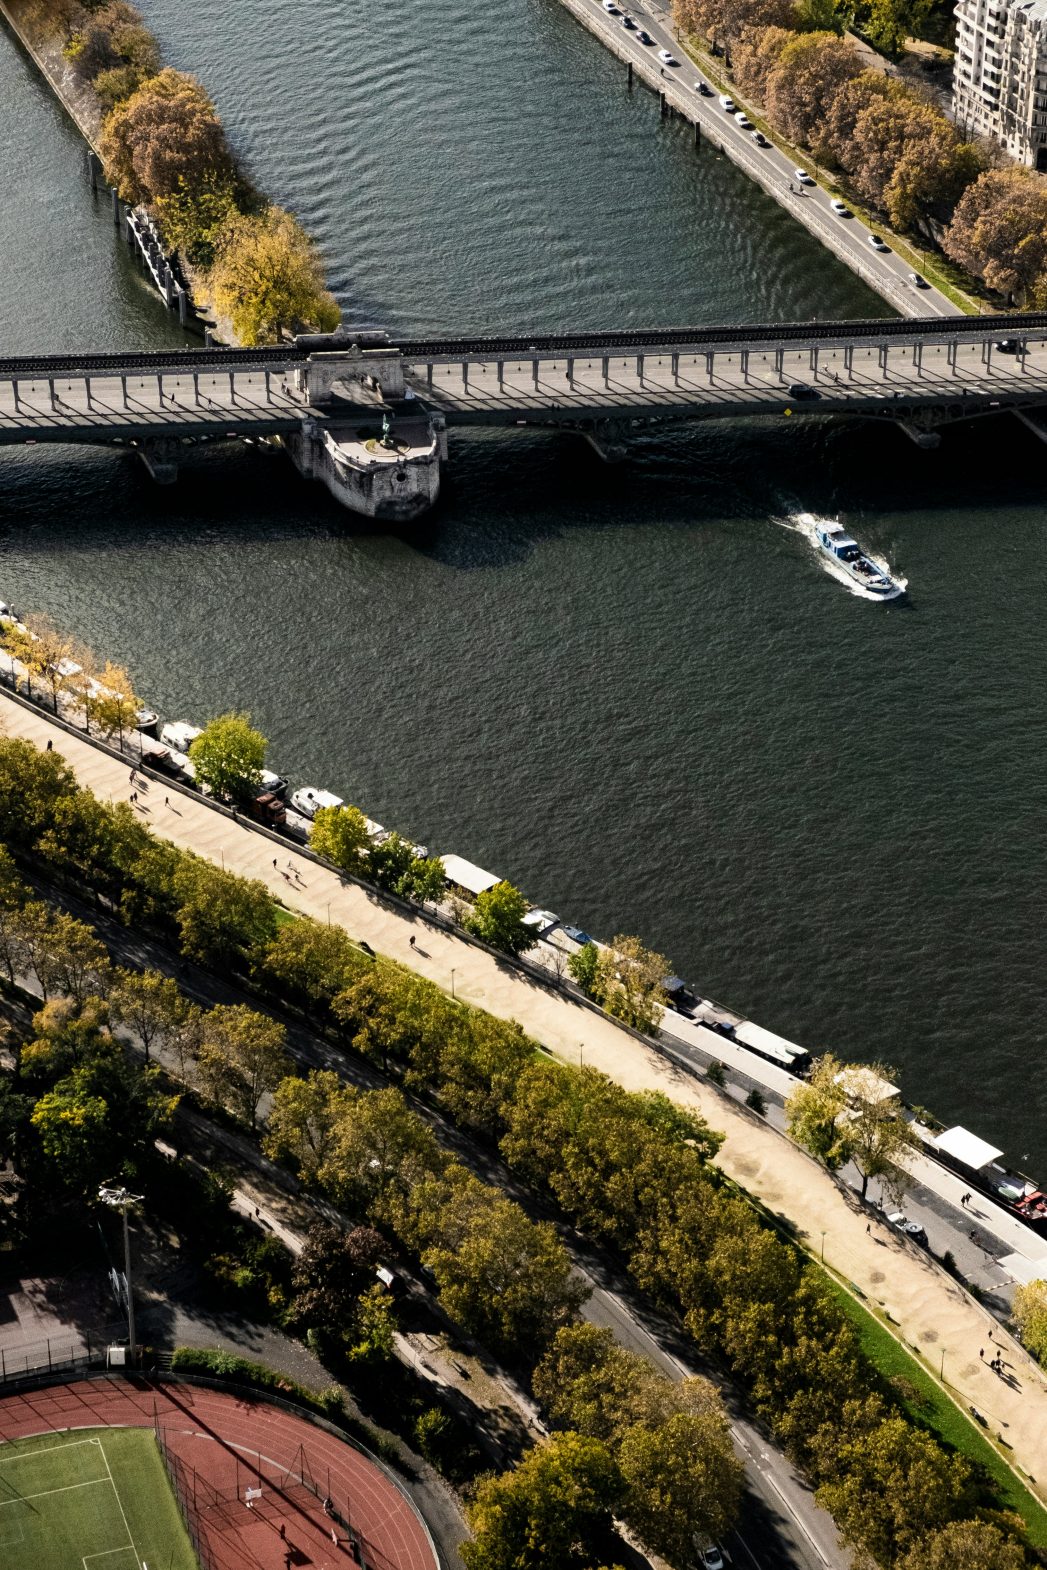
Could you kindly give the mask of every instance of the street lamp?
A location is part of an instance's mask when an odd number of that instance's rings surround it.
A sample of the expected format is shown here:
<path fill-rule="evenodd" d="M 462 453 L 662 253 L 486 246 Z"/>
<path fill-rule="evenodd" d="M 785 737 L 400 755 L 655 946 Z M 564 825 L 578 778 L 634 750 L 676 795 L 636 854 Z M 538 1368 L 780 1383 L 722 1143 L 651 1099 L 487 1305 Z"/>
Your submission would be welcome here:
<path fill-rule="evenodd" d="M 133 1195 L 124 1187 L 102 1186 L 97 1193 L 101 1202 L 122 1213 L 125 1268 L 125 1276 L 129 1337 L 129 1348 L 132 1367 L 136 1358 L 136 1343 L 128 1215 L 129 1209 L 141 1202 L 142 1196 Z"/>
<path fill-rule="evenodd" d="M 827 1229 L 823 1229 L 821 1233 L 821 1261 L 824 1265 L 824 1254 L 825 1240 Z"/>
<path fill-rule="evenodd" d="M 455 967 L 451 967 L 450 973 L 451 981 L 451 987 L 452 999 L 455 1000 Z"/>

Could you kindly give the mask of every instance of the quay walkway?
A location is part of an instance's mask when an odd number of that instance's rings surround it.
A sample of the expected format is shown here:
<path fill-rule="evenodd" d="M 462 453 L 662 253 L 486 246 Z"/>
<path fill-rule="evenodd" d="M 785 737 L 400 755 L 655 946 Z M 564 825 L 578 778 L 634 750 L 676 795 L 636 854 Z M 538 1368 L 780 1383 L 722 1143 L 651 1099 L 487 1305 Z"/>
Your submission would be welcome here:
<path fill-rule="evenodd" d="M 727 1136 L 716 1161 L 722 1169 L 789 1226 L 811 1251 L 870 1300 L 889 1312 L 900 1334 L 937 1376 L 944 1351 L 945 1381 L 960 1406 L 973 1405 L 985 1416 L 991 1433 L 1005 1435 L 1008 1458 L 1032 1479 L 1031 1486 L 1047 1500 L 1043 1437 L 1047 1430 L 1047 1377 L 991 1315 L 926 1257 L 907 1246 L 877 1218 L 871 1223 L 819 1165 L 774 1129 L 668 1055 L 552 985 L 546 988 L 509 962 L 383 899 L 377 891 L 344 880 L 333 870 L 216 809 L 205 798 L 156 779 L 147 789 L 138 781 L 139 811 L 154 833 L 245 877 L 260 879 L 289 909 L 342 926 L 356 939 L 498 1017 L 515 1020 L 554 1055 L 571 1064 L 583 1060 L 631 1090 L 658 1089 L 700 1113 Z M 0 692 L 0 726 L 8 735 L 24 737 L 42 749 L 49 744 L 69 762 L 81 784 L 103 800 L 128 801 L 132 788 L 126 762 L 50 720 L 44 712 Z M 1004 1349 L 1012 1377 L 1002 1380 L 978 1357 L 992 1333 Z"/>

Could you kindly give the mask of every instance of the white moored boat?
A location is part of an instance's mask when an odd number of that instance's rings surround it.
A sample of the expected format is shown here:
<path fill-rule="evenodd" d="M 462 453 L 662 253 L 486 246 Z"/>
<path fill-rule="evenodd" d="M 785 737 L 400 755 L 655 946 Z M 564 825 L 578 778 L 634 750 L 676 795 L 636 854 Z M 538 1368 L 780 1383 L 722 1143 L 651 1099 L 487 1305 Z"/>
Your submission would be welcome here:
<path fill-rule="evenodd" d="M 897 579 L 885 568 L 880 566 L 866 554 L 840 523 L 833 521 L 817 521 L 805 514 L 803 519 L 814 525 L 814 541 L 821 552 L 866 594 L 884 600 L 897 598 L 905 592 L 905 582 Z"/>
<path fill-rule="evenodd" d="M 313 819 L 318 810 L 326 808 L 336 808 L 344 805 L 343 799 L 328 791 L 309 787 L 304 787 L 295 791 L 291 797 L 291 805 L 295 812 L 309 819 Z"/>

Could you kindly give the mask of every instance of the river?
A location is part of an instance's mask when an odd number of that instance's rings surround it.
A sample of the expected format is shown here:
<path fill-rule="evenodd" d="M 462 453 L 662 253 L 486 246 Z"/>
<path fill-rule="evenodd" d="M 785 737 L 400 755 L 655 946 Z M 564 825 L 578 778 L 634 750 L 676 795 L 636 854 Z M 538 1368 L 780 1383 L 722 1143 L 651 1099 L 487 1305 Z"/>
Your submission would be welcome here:
<path fill-rule="evenodd" d="M 910 1099 L 971 1126 L 1047 1177 L 1043 1082 L 1045 657 L 1042 447 L 1014 422 L 984 422 L 947 434 L 938 452 L 917 452 L 893 427 L 725 424 L 642 438 L 624 467 L 605 468 L 579 440 L 527 431 L 455 436 L 441 506 L 410 535 L 371 533 L 273 454 L 211 449 L 187 465 L 175 489 L 157 490 L 130 456 L 72 449 L 6 449 L 0 457 L 0 595 L 51 616 L 133 670 L 141 690 L 170 716 L 200 718 L 228 704 L 248 707 L 271 739 L 274 764 L 358 802 L 377 819 L 486 865 L 601 936 L 637 930 L 705 991 L 809 1046 L 894 1064 Z M 552 0 L 524 0 L 493 17 L 472 0 L 439 9 L 406 0 L 395 18 L 375 3 L 143 0 L 169 60 L 204 77 L 253 173 L 317 233 L 347 318 L 409 331 L 547 328 L 884 314 L 887 308 L 729 164 L 658 114 L 656 103 Z M 179 332 L 146 291 L 82 179 L 80 141 L 5 35 L 0 32 L 0 155 L 7 178 L 0 222 L 0 314 L 5 352 L 178 343 Z M 790 522 L 799 509 L 841 516 L 909 578 L 910 600 L 892 608 L 861 601 L 824 573 Z"/>

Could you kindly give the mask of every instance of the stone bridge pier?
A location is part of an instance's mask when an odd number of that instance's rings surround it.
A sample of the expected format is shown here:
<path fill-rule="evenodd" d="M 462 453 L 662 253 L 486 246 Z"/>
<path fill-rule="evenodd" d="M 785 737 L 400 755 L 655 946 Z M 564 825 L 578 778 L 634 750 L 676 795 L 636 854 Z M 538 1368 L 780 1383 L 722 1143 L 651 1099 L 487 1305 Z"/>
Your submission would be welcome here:
<path fill-rule="evenodd" d="M 344 350 L 313 352 L 305 361 L 293 368 L 293 384 L 296 392 L 311 406 L 331 403 L 336 387 L 342 385 L 346 396 L 352 402 L 378 404 L 402 400 L 405 395 L 403 363 L 399 350 L 362 348 L 354 344 Z"/>

